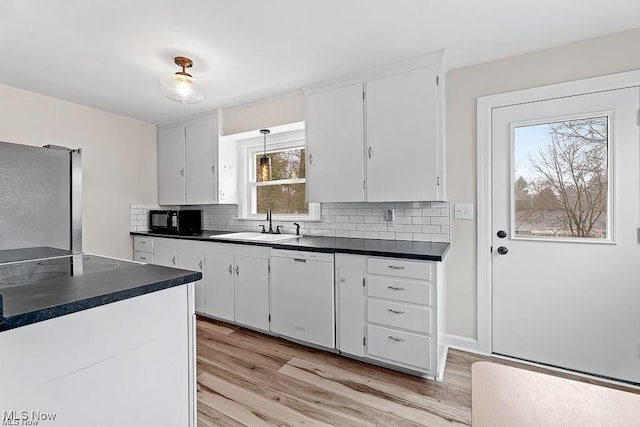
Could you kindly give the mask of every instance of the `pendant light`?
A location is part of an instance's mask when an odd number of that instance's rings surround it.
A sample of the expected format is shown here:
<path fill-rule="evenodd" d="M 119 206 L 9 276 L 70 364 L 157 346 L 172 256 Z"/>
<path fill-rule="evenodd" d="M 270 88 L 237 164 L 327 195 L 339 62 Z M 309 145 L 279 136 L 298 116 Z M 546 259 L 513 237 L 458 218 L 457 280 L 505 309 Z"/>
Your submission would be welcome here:
<path fill-rule="evenodd" d="M 172 100 L 183 103 L 192 104 L 199 103 L 204 100 L 204 87 L 200 81 L 192 77 L 192 76 L 184 70 L 193 66 L 192 60 L 188 58 L 179 56 L 174 58 L 174 62 L 183 70 L 173 73 L 169 73 L 161 77 L 160 81 L 161 85 L 161 91 L 163 95 Z"/>
<path fill-rule="evenodd" d="M 264 142 L 264 147 L 263 156 L 259 159 L 257 179 L 259 182 L 271 180 L 271 159 L 266 154 L 266 138 L 269 133 L 270 135 L 270 130 L 266 129 L 262 129 L 259 131 L 263 134 Z"/>

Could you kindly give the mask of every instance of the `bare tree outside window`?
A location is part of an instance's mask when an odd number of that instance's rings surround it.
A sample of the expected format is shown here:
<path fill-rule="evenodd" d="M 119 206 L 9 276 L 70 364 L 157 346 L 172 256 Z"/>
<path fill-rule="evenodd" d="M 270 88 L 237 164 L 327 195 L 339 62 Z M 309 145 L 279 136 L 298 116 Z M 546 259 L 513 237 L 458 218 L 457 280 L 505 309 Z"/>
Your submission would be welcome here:
<path fill-rule="evenodd" d="M 522 237 L 607 238 L 608 194 L 608 117 L 589 118 L 517 127 L 515 131 L 514 152 L 515 163 L 514 192 L 516 235 Z"/>
<path fill-rule="evenodd" d="M 256 213 L 266 213 L 269 207 L 274 214 L 305 215 L 309 213 L 308 205 L 305 201 L 305 192 L 306 188 L 305 179 L 306 175 L 305 168 L 305 148 L 297 148 L 266 153 L 271 159 L 272 170 L 271 175 L 271 181 L 262 182 L 256 188 Z M 262 154 L 255 155 L 256 169 L 260 158 Z"/>

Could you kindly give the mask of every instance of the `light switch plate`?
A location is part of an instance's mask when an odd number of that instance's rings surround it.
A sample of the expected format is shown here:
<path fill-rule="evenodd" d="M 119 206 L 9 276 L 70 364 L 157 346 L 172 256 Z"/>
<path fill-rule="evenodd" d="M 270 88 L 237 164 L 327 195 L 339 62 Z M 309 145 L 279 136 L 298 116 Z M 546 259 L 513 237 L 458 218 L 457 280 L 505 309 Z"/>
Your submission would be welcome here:
<path fill-rule="evenodd" d="M 473 219 L 473 204 L 469 203 L 454 203 L 454 219 L 471 220 Z"/>

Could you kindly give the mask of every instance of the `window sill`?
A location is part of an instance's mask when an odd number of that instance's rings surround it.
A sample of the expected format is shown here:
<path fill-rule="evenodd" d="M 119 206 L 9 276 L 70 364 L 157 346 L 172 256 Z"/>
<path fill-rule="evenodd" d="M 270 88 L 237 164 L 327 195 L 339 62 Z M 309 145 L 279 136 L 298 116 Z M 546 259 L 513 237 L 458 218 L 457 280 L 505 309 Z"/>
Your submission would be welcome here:
<path fill-rule="evenodd" d="M 283 216 L 274 214 L 272 217 L 272 222 L 297 222 L 314 223 L 318 223 L 322 222 L 322 218 L 316 218 L 308 216 Z M 265 215 L 257 215 L 256 216 L 240 217 L 235 218 L 241 221 L 267 221 Z"/>

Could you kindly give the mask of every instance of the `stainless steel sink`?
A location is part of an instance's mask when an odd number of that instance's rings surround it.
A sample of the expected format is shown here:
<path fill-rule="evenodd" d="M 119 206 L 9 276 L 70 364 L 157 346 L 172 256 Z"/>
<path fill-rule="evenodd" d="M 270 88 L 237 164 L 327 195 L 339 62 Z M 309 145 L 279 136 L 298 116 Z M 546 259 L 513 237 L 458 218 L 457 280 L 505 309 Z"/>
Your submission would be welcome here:
<path fill-rule="evenodd" d="M 213 238 L 217 238 L 224 239 L 237 240 L 269 242 L 277 242 L 294 238 L 301 237 L 293 234 L 271 234 L 255 232 L 238 232 L 234 233 L 225 234 L 217 235 L 212 235 L 208 237 Z"/>

